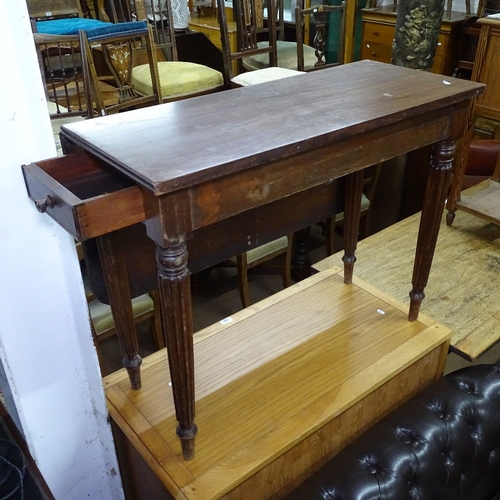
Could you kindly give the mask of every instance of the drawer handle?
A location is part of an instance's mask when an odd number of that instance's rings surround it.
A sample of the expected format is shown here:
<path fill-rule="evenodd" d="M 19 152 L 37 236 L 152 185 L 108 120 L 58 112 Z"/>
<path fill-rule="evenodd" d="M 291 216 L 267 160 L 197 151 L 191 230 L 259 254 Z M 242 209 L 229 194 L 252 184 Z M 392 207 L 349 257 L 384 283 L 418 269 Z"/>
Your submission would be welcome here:
<path fill-rule="evenodd" d="M 34 201 L 36 208 L 40 213 L 44 213 L 46 212 L 48 208 L 53 208 L 55 205 L 55 203 L 50 196 L 47 196 L 43 199 Z"/>
<path fill-rule="evenodd" d="M 376 36 L 380 36 L 379 32 L 375 31 L 372 33 Z"/>

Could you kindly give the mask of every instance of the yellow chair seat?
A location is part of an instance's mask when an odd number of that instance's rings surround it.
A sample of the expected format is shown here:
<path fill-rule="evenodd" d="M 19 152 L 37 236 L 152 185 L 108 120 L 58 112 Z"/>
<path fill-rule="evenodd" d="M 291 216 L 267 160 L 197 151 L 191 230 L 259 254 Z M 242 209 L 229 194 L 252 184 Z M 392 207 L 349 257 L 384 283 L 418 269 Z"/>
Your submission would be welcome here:
<path fill-rule="evenodd" d="M 297 70 L 298 63 L 297 60 L 297 44 L 294 42 L 279 40 L 277 42 L 277 67 L 293 70 Z M 242 63 L 245 69 L 252 71 L 265 68 L 269 66 L 269 54 L 265 53 L 244 57 Z M 314 48 L 304 44 L 304 69 L 306 70 L 314 68 L 314 66 L 318 59 L 317 59 Z M 269 44 L 266 40 L 257 44 L 259 48 L 268 46 Z"/>
<path fill-rule="evenodd" d="M 277 252 L 281 250 L 285 250 L 288 245 L 288 236 L 284 236 L 270 242 L 257 247 L 250 250 L 246 252 L 246 260 L 249 267 L 255 262 L 262 260 L 267 260 L 266 258 L 271 256 Z M 238 257 L 234 257 L 229 260 L 236 263 Z"/>
<path fill-rule="evenodd" d="M 362 194 L 361 205 L 361 213 L 369 209 L 370 205 L 370 201 L 364 193 Z M 335 222 L 339 222 L 343 221 L 344 217 L 344 212 L 341 212 L 335 215 Z"/>
<path fill-rule="evenodd" d="M 162 97 L 165 100 L 205 92 L 222 86 L 224 82 L 222 73 L 206 66 L 194 63 L 179 61 L 162 61 L 158 63 L 158 68 Z M 144 95 L 151 95 L 153 91 L 149 65 L 146 64 L 135 67 L 132 72 L 132 82 L 137 91 Z"/>
<path fill-rule="evenodd" d="M 102 303 L 97 300 L 92 300 L 88 305 L 89 310 L 96 335 L 99 336 L 112 329 L 116 326 L 115 325 L 110 306 Z M 145 294 L 132 299 L 132 305 L 134 317 L 137 317 L 150 312 L 154 311 L 154 302 L 149 294 Z"/>

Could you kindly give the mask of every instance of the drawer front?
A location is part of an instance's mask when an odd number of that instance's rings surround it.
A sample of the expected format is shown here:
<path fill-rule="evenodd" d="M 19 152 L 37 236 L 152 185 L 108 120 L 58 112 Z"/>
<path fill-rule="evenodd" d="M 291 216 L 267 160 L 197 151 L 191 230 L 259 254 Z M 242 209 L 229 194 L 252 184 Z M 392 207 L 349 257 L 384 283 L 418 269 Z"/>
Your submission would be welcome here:
<path fill-rule="evenodd" d="M 364 41 L 362 47 L 362 59 L 367 59 L 386 63 L 390 63 L 392 52 L 392 45 L 384 45 L 375 43 L 371 43 Z"/>
<path fill-rule="evenodd" d="M 101 161 L 84 152 L 79 152 L 68 155 L 22 166 L 23 173 L 28 194 L 40 212 L 46 213 L 63 227 L 79 242 L 146 220 L 141 189 L 130 180 Z"/>
<path fill-rule="evenodd" d="M 394 37 L 395 31 L 395 26 L 376 23 L 364 23 L 364 33 L 363 38 L 364 42 L 378 43 L 378 44 L 391 46 Z"/>

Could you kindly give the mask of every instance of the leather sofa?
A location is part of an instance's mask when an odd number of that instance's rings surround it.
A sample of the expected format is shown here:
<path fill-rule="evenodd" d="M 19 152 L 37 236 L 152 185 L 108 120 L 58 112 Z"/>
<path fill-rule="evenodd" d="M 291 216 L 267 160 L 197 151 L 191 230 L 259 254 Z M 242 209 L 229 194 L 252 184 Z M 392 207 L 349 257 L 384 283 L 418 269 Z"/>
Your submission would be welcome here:
<path fill-rule="evenodd" d="M 404 500 L 408 499 L 435 500 L 500 500 L 500 365 L 475 365 L 454 372 L 435 382 L 381 420 L 328 462 L 287 497 L 286 500 Z"/>

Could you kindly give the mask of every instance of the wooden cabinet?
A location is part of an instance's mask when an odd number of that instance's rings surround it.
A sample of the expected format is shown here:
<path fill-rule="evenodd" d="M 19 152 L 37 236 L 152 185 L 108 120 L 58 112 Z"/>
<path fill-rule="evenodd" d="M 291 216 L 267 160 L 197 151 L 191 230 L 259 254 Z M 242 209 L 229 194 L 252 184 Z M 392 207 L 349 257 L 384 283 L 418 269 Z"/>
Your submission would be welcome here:
<path fill-rule="evenodd" d="M 372 9 L 364 9 L 362 14 L 363 20 L 363 37 L 361 55 L 362 59 L 367 59 L 390 63 L 392 50 L 392 42 L 394 37 L 397 14 L 392 4 Z M 461 27 L 465 19 L 465 13 L 452 12 L 451 19 L 443 19 L 438 42 L 432 72 L 448 75 L 452 74 L 458 62 L 458 49 Z"/>

